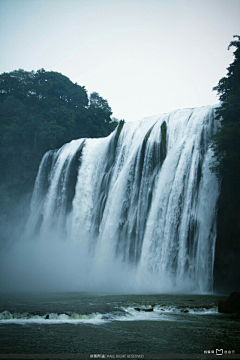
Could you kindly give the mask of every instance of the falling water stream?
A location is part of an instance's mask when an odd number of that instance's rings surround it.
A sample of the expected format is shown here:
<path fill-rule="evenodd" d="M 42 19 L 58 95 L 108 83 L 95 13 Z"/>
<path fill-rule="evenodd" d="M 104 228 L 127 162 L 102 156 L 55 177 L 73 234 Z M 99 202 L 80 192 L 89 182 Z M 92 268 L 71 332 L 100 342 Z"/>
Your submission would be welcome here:
<path fill-rule="evenodd" d="M 115 131 L 106 138 L 73 140 L 58 150 L 48 152 L 44 155 L 38 172 L 31 204 L 31 210 L 25 233 L 25 240 L 39 242 L 44 246 L 55 246 L 64 252 L 65 246 L 72 247 L 78 265 L 75 270 L 73 263 L 70 271 L 79 273 L 79 289 L 90 288 L 104 288 L 113 284 L 124 291 L 190 291 L 202 293 L 212 291 L 215 240 L 216 236 L 216 207 L 219 191 L 217 180 L 209 168 L 212 159 L 211 138 L 216 130 L 213 106 L 199 108 L 179 110 L 159 116 L 153 116 L 134 123 L 120 123 Z"/>

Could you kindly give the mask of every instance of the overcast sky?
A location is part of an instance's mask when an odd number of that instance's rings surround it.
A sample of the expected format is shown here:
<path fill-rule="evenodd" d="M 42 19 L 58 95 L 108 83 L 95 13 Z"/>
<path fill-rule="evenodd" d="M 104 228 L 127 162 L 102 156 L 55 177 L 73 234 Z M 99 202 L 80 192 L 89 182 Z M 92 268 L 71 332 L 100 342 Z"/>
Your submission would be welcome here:
<path fill-rule="evenodd" d="M 179 108 L 199 106 L 218 103 L 218 99 L 212 89 L 226 73 L 226 68 L 233 59 L 232 50 L 226 50 L 234 34 L 240 34 L 240 0 L 234 0 L 28 0 L 0 0 L 0 48 L 1 52 L 0 72 L 7 72 L 21 68 L 27 70 L 36 70 L 41 68 L 60 72 L 79 84 L 85 86 L 89 94 L 95 91 L 107 100 L 113 111 L 113 116 L 130 121 L 134 121 L 143 117 L 162 113 Z"/>

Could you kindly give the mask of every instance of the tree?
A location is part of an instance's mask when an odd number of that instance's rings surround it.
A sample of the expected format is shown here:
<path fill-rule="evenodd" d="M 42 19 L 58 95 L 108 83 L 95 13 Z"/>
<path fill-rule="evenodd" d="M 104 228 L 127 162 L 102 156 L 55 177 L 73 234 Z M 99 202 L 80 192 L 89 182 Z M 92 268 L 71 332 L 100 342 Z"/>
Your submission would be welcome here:
<path fill-rule="evenodd" d="M 31 192 L 41 158 L 46 151 L 60 147 L 65 143 L 77 138 L 86 137 L 99 137 L 109 135 L 114 129 L 117 123 L 111 120 L 112 111 L 107 102 L 96 93 L 91 94 L 89 101 L 85 87 L 71 82 L 69 78 L 57 72 L 41 70 L 29 72 L 21 69 L 0 75 L 0 184 L 13 197 L 19 196 L 27 192 Z"/>
<path fill-rule="evenodd" d="M 240 36 L 236 35 L 236 39 L 230 43 L 228 49 L 235 46 L 234 59 L 227 69 L 227 75 L 220 80 L 214 90 L 218 93 L 221 103 L 216 111 L 217 115 L 216 117 L 221 123 L 221 128 L 214 137 L 212 146 L 214 151 L 215 161 L 213 165 L 213 171 L 217 172 L 219 176 L 222 180 L 227 191 L 234 201 L 240 202 L 240 132 Z"/>
<path fill-rule="evenodd" d="M 111 108 L 106 100 L 99 96 L 99 94 L 95 92 L 93 92 L 90 96 L 90 103 L 89 108 L 91 120 L 90 125 L 90 131 L 93 135 L 93 137 L 99 137 L 99 134 L 103 133 L 105 137 L 106 136 L 111 132 L 112 132 L 117 125 L 117 122 L 111 118 L 112 112 Z"/>

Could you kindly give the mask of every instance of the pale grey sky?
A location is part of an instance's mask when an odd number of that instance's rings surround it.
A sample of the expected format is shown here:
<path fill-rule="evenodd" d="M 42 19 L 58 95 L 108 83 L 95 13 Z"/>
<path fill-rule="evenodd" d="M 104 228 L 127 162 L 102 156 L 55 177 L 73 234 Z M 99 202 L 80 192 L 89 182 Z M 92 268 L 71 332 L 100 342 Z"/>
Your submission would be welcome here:
<path fill-rule="evenodd" d="M 129 121 L 134 121 L 143 117 L 158 114 L 179 108 L 199 106 L 218 103 L 218 99 L 212 89 L 226 73 L 226 68 L 232 60 L 232 51 L 227 51 L 227 47 L 234 34 L 240 34 L 240 0 L 0 0 L 0 47 L 1 53 L 0 72 L 8 72 L 16 69 L 35 70 L 42 68 L 60 72 L 79 84 L 85 86 L 89 94 L 95 91 L 108 100 L 115 117 Z"/>

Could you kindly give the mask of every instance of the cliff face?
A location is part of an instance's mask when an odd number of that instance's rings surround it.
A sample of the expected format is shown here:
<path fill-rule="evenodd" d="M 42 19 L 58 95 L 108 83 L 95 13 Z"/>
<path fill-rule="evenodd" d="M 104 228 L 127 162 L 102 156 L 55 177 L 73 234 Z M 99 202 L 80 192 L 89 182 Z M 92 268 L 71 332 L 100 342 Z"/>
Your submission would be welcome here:
<path fill-rule="evenodd" d="M 214 291 L 226 293 L 240 290 L 240 207 L 238 201 L 231 196 L 230 193 L 223 182 L 221 189 L 218 205 L 217 230 L 217 235 L 215 251 L 214 278 Z"/>

